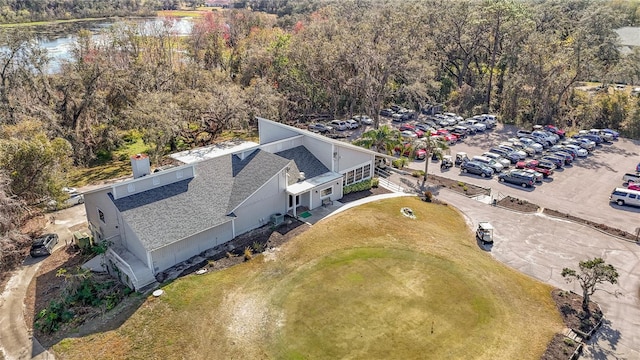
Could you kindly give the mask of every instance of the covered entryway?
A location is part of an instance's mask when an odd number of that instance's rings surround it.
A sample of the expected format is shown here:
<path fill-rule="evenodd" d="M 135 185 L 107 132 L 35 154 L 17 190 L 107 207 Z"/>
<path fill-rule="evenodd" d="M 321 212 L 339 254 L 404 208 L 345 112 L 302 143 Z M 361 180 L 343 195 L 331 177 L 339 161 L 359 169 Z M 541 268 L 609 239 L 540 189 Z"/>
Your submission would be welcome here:
<path fill-rule="evenodd" d="M 299 213 L 299 209 L 310 210 L 319 207 L 326 203 L 342 198 L 343 175 L 333 172 L 328 172 L 319 176 L 296 183 L 287 187 L 286 191 L 287 195 L 287 211 L 294 217 L 298 217 Z"/>

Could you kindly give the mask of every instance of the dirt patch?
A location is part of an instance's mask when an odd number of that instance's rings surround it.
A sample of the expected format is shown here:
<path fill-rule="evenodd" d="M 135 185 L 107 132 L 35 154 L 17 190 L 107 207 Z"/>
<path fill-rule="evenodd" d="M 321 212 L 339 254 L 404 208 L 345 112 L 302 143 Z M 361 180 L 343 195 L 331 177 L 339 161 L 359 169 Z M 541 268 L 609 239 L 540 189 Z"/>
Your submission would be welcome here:
<path fill-rule="evenodd" d="M 490 195 L 490 189 L 485 188 L 475 185 L 460 181 L 450 179 L 442 177 L 435 175 L 429 174 L 428 179 L 428 184 L 438 187 L 442 187 L 447 188 L 453 191 L 469 196 L 486 195 Z"/>
<path fill-rule="evenodd" d="M 602 231 L 606 233 L 632 241 L 636 241 L 636 235 L 604 224 L 600 224 L 592 221 L 587 220 L 565 213 L 551 209 L 544 209 L 543 213 L 555 217 L 570 220 L 578 223 L 587 225 Z"/>
<path fill-rule="evenodd" d="M 496 203 L 496 205 L 505 208 L 521 212 L 528 213 L 534 213 L 536 212 L 541 208 L 537 205 L 529 202 L 525 200 L 518 199 L 510 196 L 507 196 L 502 199 Z"/>
<path fill-rule="evenodd" d="M 589 307 L 590 314 L 586 315 L 582 308 L 582 303 L 583 297 L 575 293 L 555 288 L 552 292 L 552 297 L 554 301 L 566 327 L 573 330 L 577 334 L 585 339 L 594 332 L 600 326 L 603 315 L 598 305 L 594 302 L 590 302 Z M 580 345 L 577 341 L 573 340 L 562 334 L 556 334 L 549 344 L 545 353 L 541 359 L 544 360 L 568 359 Z"/>

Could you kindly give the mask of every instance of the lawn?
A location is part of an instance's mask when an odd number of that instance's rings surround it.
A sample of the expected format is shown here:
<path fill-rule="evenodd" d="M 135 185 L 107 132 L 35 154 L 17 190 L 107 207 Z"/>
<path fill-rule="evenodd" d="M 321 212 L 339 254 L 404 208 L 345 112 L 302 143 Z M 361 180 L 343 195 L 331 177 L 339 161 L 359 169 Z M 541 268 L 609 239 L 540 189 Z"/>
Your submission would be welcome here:
<path fill-rule="evenodd" d="M 344 358 L 399 359 L 422 358 L 445 359 L 539 359 L 551 339 L 563 326 L 551 297 L 552 288 L 504 266 L 478 247 L 463 218 L 451 207 L 423 202 L 415 198 L 396 198 L 354 208 L 318 223 L 306 232 L 275 250 L 270 250 L 241 265 L 221 271 L 181 278 L 163 287 L 166 293 L 160 298 L 149 298 L 119 329 L 80 338 L 66 339 L 54 346 L 57 357 L 68 359 L 115 358 L 146 359 L 159 358 L 218 359 L 329 359 Z M 418 219 L 412 220 L 399 213 L 402 206 L 411 206 Z"/>

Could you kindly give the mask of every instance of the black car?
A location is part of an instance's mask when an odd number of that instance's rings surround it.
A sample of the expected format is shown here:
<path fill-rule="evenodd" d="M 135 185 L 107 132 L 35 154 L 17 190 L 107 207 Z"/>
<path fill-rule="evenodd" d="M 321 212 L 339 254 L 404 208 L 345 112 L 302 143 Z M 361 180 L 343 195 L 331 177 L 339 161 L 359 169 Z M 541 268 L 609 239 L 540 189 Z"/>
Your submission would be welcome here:
<path fill-rule="evenodd" d="M 33 257 L 46 256 L 50 255 L 53 249 L 58 242 L 58 235 L 53 233 L 49 234 L 46 234 L 33 240 L 33 242 L 30 251 L 30 255 Z"/>
<path fill-rule="evenodd" d="M 556 167 L 557 168 L 562 168 L 564 164 L 565 160 L 566 159 L 553 155 L 546 155 L 540 158 L 540 160 L 542 160 L 553 163 Z"/>
<path fill-rule="evenodd" d="M 469 173 L 479 175 L 484 178 L 485 177 L 491 177 L 495 171 L 491 167 L 475 161 L 466 161 L 460 165 L 462 173 Z"/>
<path fill-rule="evenodd" d="M 519 185 L 523 187 L 533 187 L 535 180 L 535 176 L 532 174 L 522 170 L 513 170 L 508 172 L 502 173 L 498 175 L 498 180 L 501 182 L 507 182 Z"/>

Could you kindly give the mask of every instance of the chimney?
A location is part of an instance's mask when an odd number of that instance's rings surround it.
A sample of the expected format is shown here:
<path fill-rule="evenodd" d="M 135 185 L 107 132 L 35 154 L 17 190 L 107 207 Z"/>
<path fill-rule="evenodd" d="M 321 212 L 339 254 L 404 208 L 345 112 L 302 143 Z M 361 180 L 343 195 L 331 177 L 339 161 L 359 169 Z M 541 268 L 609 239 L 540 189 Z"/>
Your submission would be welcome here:
<path fill-rule="evenodd" d="M 137 154 L 131 157 L 131 162 L 133 173 L 133 178 L 139 178 L 150 174 L 150 161 L 148 155 L 144 154 Z"/>

